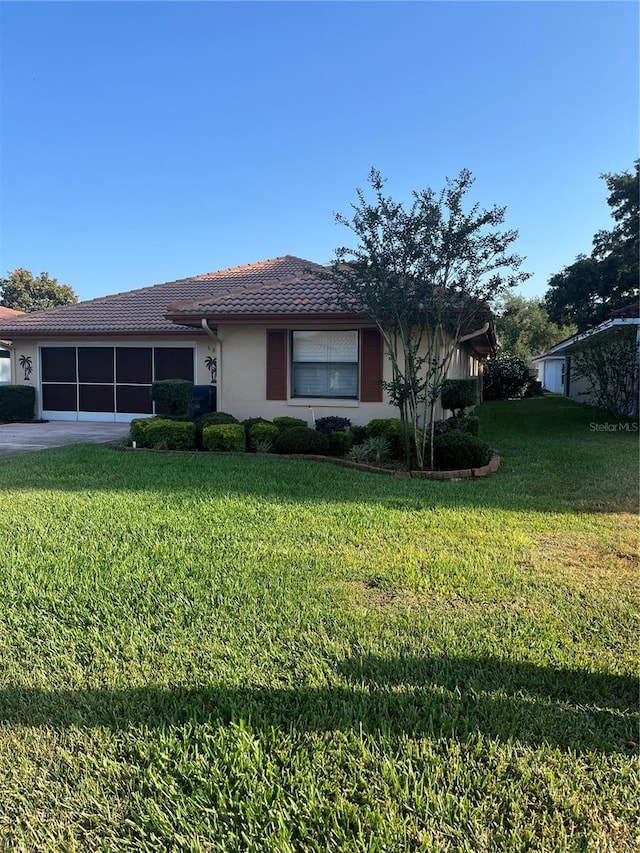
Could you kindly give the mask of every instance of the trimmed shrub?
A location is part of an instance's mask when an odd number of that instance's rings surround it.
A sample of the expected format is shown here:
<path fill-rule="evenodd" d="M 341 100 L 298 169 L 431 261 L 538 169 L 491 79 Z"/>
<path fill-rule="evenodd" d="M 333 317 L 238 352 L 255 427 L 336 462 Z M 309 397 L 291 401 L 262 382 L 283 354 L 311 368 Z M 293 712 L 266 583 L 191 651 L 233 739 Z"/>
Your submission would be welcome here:
<path fill-rule="evenodd" d="M 478 416 L 465 416 L 463 417 L 456 417 L 450 418 L 445 423 L 449 424 L 451 429 L 457 431 L 470 434 L 475 436 L 479 436 L 479 428 L 480 422 Z"/>
<path fill-rule="evenodd" d="M 315 429 L 322 434 L 329 434 L 337 432 L 343 433 L 348 431 L 351 426 L 351 421 L 347 418 L 336 416 L 326 416 L 316 420 L 315 425 Z"/>
<path fill-rule="evenodd" d="M 352 425 L 349 430 L 353 446 L 359 445 L 363 443 L 367 436 L 367 430 L 366 426 L 360 425 Z"/>
<path fill-rule="evenodd" d="M 193 392 L 193 382 L 181 379 L 166 379 L 153 382 L 151 388 L 151 398 L 156 404 L 156 413 L 161 414 L 186 417 L 192 404 Z"/>
<path fill-rule="evenodd" d="M 267 423 L 271 424 L 271 422 L 264 418 L 260 417 L 254 417 L 252 418 L 247 418 L 241 422 L 245 429 L 247 449 L 250 450 L 251 448 L 251 430 L 254 425 L 260 423 Z"/>
<path fill-rule="evenodd" d="M 148 424 L 154 419 L 150 418 L 146 418 L 142 419 L 135 419 L 130 422 L 129 439 L 131 442 L 135 442 L 138 447 L 147 447 L 146 438 Z"/>
<path fill-rule="evenodd" d="M 434 438 L 434 461 L 435 467 L 441 470 L 458 470 L 484 466 L 490 461 L 492 454 L 491 448 L 477 437 L 468 433 L 452 430 Z"/>
<path fill-rule="evenodd" d="M 293 427 L 308 427 L 307 421 L 302 419 L 288 416 L 278 416 L 273 418 L 273 423 L 277 426 L 279 430 L 284 430 Z"/>
<path fill-rule="evenodd" d="M 273 448 L 274 452 L 286 454 L 313 454 L 324 455 L 328 454 L 329 446 L 328 437 L 307 426 L 292 426 L 287 429 L 279 430 L 279 434 L 274 441 Z"/>
<path fill-rule="evenodd" d="M 35 387 L 24 385 L 0 385 L 0 422 L 13 422 L 28 421 L 32 420 L 34 416 L 35 398 Z"/>
<path fill-rule="evenodd" d="M 454 414 L 460 414 L 464 409 L 474 407 L 478 402 L 478 380 L 475 378 L 455 379 L 448 379 L 443 382 L 440 399 L 443 410 L 451 410 Z"/>
<path fill-rule="evenodd" d="M 249 432 L 249 449 L 256 450 L 258 444 L 264 447 L 268 443 L 273 447 L 281 431 L 274 424 L 267 422 L 257 422 L 252 425 Z"/>
<path fill-rule="evenodd" d="M 400 419 L 391 418 L 387 419 L 374 419 L 367 424 L 366 431 L 366 437 L 373 437 L 382 436 L 386 439 L 389 446 L 389 458 L 396 460 L 401 460 L 405 458 L 405 429 L 407 428 Z"/>
<path fill-rule="evenodd" d="M 348 453 L 353 445 L 353 440 L 350 431 L 335 431 L 330 433 L 327 435 L 328 443 L 328 451 L 330 455 L 339 457 L 344 456 Z"/>
<path fill-rule="evenodd" d="M 233 415 L 223 412 L 216 412 L 212 413 L 208 413 L 198 418 L 196 422 L 197 427 L 201 430 L 207 426 L 225 424 L 236 424 L 240 422 Z"/>
<path fill-rule="evenodd" d="M 214 412 L 203 415 L 196 420 L 196 438 L 198 449 L 204 449 L 203 440 L 203 430 L 209 426 L 225 424 L 237 424 L 238 420 L 234 416 L 224 412 Z"/>
<path fill-rule="evenodd" d="M 499 400 L 522 396 L 530 380 L 530 372 L 526 362 L 518 356 L 502 355 L 485 363 L 483 374 L 483 395 L 485 400 Z"/>
<path fill-rule="evenodd" d="M 243 425 L 239 423 L 223 423 L 206 426 L 203 430 L 202 439 L 203 446 L 207 451 L 220 452 L 244 452 L 246 449 L 246 440 L 245 431 Z"/>
<path fill-rule="evenodd" d="M 196 428 L 193 422 L 172 420 L 164 418 L 150 418 L 148 419 L 136 419 L 131 422 L 130 431 L 130 439 L 136 442 L 138 446 L 154 449 L 177 450 L 191 450 L 195 449 Z"/>

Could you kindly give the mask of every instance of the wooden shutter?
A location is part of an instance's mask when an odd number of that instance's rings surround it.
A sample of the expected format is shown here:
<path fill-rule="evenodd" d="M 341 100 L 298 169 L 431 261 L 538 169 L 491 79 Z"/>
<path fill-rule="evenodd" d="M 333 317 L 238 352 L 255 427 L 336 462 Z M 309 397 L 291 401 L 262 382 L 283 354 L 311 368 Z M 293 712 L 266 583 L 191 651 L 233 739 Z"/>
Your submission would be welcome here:
<path fill-rule="evenodd" d="M 287 400 L 287 331 L 282 329 L 267 330 L 266 375 L 266 400 Z"/>
<path fill-rule="evenodd" d="M 361 329 L 360 373 L 360 402 L 382 402 L 383 398 L 382 378 L 383 374 L 383 342 L 379 329 Z"/>

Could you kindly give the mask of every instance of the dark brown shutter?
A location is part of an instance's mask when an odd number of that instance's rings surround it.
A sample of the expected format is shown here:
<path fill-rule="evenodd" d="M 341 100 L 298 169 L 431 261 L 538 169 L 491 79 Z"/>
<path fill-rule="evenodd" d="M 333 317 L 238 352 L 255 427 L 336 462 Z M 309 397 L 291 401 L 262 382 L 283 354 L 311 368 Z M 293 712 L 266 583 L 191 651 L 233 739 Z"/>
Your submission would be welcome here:
<path fill-rule="evenodd" d="M 383 390 L 381 382 L 383 373 L 383 342 L 379 329 L 361 329 L 360 392 L 360 402 L 381 402 L 383 398 Z"/>
<path fill-rule="evenodd" d="M 266 377 L 266 400 L 287 400 L 287 330 L 267 330 Z"/>

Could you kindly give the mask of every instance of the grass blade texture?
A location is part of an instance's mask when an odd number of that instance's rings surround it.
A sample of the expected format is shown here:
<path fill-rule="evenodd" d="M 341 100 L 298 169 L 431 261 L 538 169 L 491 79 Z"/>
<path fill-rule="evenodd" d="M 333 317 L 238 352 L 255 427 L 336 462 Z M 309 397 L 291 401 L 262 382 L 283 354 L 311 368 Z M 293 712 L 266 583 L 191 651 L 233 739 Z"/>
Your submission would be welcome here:
<path fill-rule="evenodd" d="M 637 433 L 592 427 L 611 419 L 594 409 L 549 397 L 481 406 L 482 437 L 504 454 L 500 472 L 486 479 L 448 482 L 399 479 L 298 460 L 245 456 L 128 452 L 97 446 L 68 447 L 6 459 L 1 463 L 0 570 L 0 849 L 14 851 L 435 851 L 635 851 L 638 791 L 637 726 Z"/>

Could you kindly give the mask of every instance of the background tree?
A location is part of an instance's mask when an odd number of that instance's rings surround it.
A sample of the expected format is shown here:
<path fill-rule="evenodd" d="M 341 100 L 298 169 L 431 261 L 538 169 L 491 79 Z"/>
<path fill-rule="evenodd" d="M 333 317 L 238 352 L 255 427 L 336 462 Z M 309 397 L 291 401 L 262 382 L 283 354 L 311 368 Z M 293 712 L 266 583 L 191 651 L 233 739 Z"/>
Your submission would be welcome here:
<path fill-rule="evenodd" d="M 507 293 L 502 299 L 495 311 L 495 326 L 501 353 L 518 356 L 526 360 L 546 352 L 551 346 L 576 333 L 577 329 L 575 325 L 558 325 L 550 320 L 545 304 L 542 299 L 536 298 L 528 299 L 519 294 Z"/>
<path fill-rule="evenodd" d="M 79 300 L 73 289 L 68 284 L 59 284 L 56 278 L 50 278 L 48 272 L 42 272 L 38 277 L 34 277 L 30 271 L 22 268 L 18 268 L 8 273 L 6 278 L 0 279 L 0 305 L 6 307 L 28 312 L 40 310 L 71 303 L 75 303 Z"/>
<path fill-rule="evenodd" d="M 586 394 L 590 394 L 594 404 L 606 410 L 616 417 L 638 417 L 638 392 L 640 367 L 637 325 L 614 328 L 583 341 L 577 350 L 572 353 L 571 374 L 573 379 L 585 378 L 587 385 Z"/>
<path fill-rule="evenodd" d="M 357 190 L 358 201 L 350 218 L 338 214 L 336 220 L 351 230 L 359 242 L 352 248 L 340 247 L 328 276 L 335 284 L 338 300 L 344 309 L 367 314 L 380 329 L 392 367 L 392 381 L 383 383 L 392 403 L 398 406 L 418 467 L 433 466 L 433 431 L 436 403 L 458 342 L 466 335 L 480 328 L 488 317 L 487 303 L 529 276 L 518 271 L 523 259 L 509 251 L 518 232 L 496 230 L 504 221 L 505 207 L 481 210 L 476 203 L 467 213 L 462 205 L 474 179 L 469 171 L 463 170 L 438 193 L 430 188 L 414 193 L 410 209 L 383 194 L 384 180 L 375 168 L 369 175 L 374 201 L 368 202 L 362 190 Z M 426 447 L 432 447 L 427 461 Z"/>
<path fill-rule="evenodd" d="M 594 236 L 592 256 L 579 255 L 575 262 L 550 279 L 545 301 L 551 320 L 557 323 L 574 323 L 580 332 L 602 321 L 612 310 L 623 307 L 637 300 L 640 271 L 639 210 L 640 188 L 640 161 L 635 161 L 635 172 L 609 173 L 601 175 L 609 191 L 608 201 L 615 224 L 614 229 L 598 231 Z"/>

